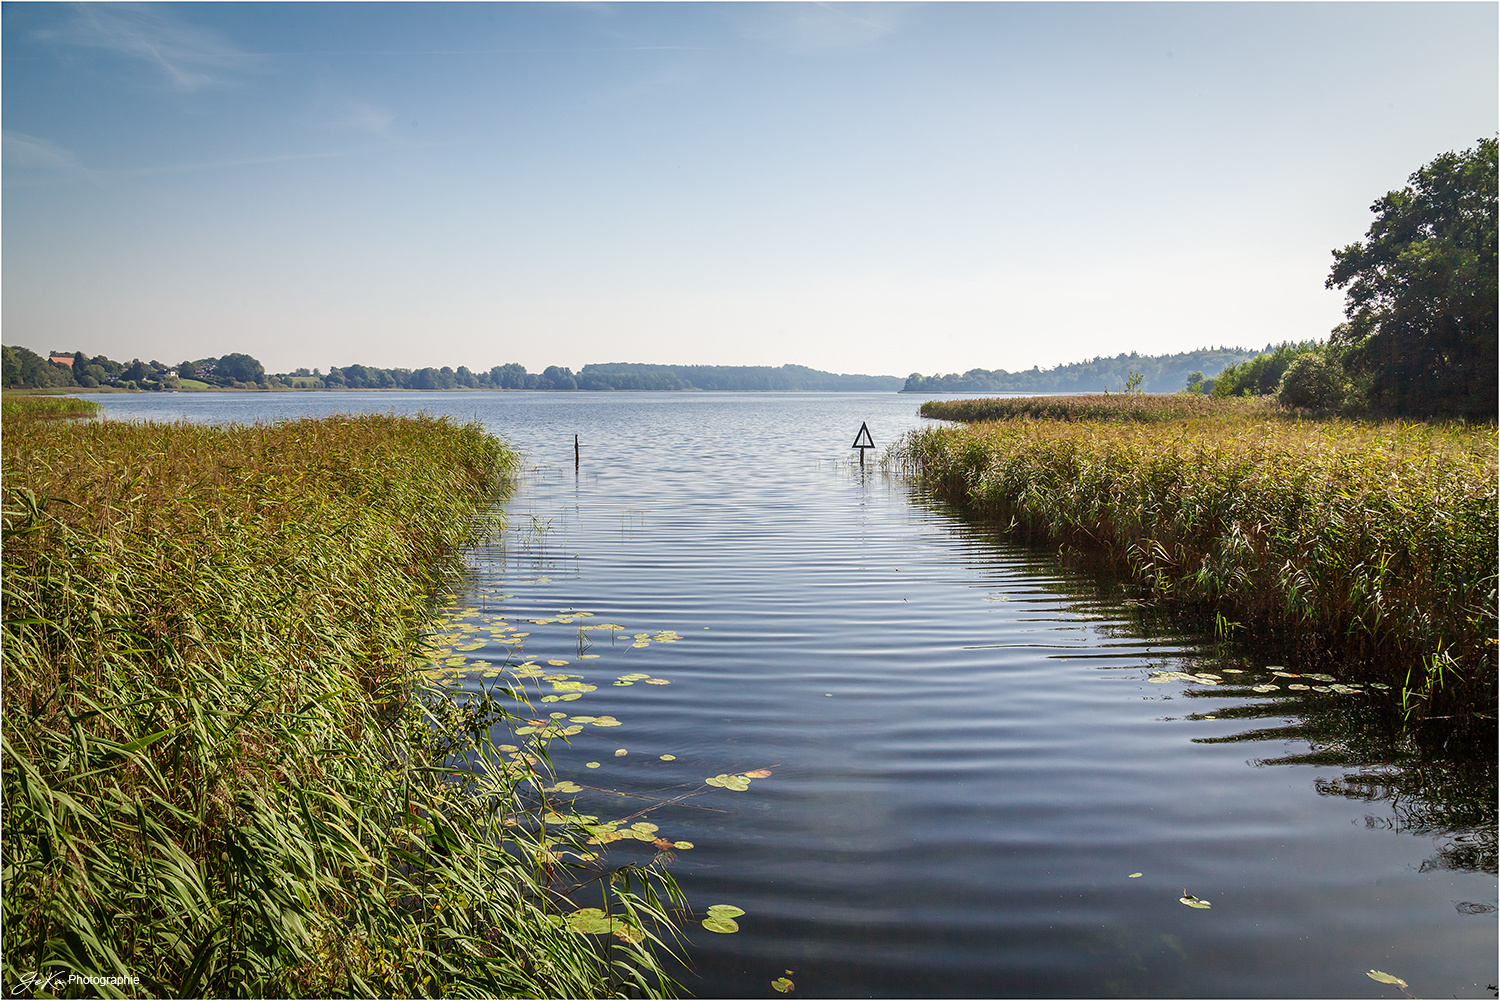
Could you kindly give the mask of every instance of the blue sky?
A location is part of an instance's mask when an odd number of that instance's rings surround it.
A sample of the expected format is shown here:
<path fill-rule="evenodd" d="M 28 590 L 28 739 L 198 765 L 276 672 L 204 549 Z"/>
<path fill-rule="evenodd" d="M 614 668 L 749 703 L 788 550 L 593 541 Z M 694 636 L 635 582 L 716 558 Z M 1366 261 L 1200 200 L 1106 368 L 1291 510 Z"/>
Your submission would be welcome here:
<path fill-rule="evenodd" d="M 569 365 L 613 361 L 780 365 L 887 374 L 1046 366 L 1125 351 L 1156 353 L 1324 336 L 1341 317 L 1341 294 L 1323 289 L 1333 250 L 1364 235 L 1371 202 L 1432 157 L 1497 132 L 1497 4 L 349 4 L 7 5 L 3 6 L 3 341 L 170 362 L 244 350 L 274 370 L 331 365 Z"/>

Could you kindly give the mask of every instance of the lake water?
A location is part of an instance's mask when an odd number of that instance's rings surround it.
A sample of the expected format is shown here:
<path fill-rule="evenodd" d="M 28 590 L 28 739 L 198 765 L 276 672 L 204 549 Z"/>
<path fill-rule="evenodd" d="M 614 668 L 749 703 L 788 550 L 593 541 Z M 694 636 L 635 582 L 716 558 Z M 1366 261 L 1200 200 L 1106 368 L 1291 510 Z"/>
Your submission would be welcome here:
<path fill-rule="evenodd" d="M 919 498 L 899 474 L 851 461 L 850 443 L 864 420 L 881 448 L 921 421 L 916 398 L 894 394 L 145 394 L 101 397 L 109 417 L 245 421 L 363 409 L 436 412 L 481 421 L 527 454 L 500 541 L 471 553 L 460 615 L 482 629 L 510 625 L 526 637 L 462 654 L 492 671 L 525 658 L 596 687 L 576 700 L 533 704 L 538 711 L 618 719 L 552 745 L 558 777 L 582 785 L 578 808 L 607 820 L 642 811 L 667 840 L 692 842 L 669 866 L 697 910 L 722 902 L 745 909 L 736 935 L 691 928 L 685 986 L 698 996 L 772 997 L 771 981 L 786 975 L 799 996 L 1402 997 L 1365 975 L 1372 967 L 1406 979 L 1414 996 L 1492 997 L 1497 983 L 1493 787 L 1440 803 L 1412 786 L 1380 730 L 1388 693 L 1289 692 L 1296 666 L 1149 625 L 1120 583 L 1100 580 Z M 652 846 L 625 840 L 608 847 L 611 861 L 652 858 Z M 761 771 L 743 791 L 703 785 L 705 777 Z M 1223 684 L 1150 680 L 1164 671 L 1216 674 Z M 1213 904 L 1208 910 L 1183 905 L 1184 891 Z"/>

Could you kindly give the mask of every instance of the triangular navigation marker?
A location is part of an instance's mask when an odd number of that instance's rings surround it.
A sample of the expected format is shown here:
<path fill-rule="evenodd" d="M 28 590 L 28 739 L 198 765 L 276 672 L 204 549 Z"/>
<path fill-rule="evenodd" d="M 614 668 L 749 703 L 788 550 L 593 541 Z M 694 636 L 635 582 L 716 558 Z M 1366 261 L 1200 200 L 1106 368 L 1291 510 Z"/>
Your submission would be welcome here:
<path fill-rule="evenodd" d="M 862 421 L 861 427 L 851 447 L 860 449 L 871 448 L 875 447 L 870 433 L 866 423 Z"/>

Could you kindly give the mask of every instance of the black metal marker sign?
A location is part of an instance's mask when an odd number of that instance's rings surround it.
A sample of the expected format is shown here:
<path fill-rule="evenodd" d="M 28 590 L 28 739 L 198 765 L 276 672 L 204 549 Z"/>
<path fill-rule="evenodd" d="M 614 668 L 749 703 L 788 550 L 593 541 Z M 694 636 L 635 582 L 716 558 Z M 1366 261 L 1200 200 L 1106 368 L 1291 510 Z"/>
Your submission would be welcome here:
<path fill-rule="evenodd" d="M 866 423 L 862 421 L 859 431 L 851 447 L 859 450 L 860 460 L 860 464 L 864 465 L 865 450 L 870 449 L 875 447 L 869 430 Z"/>

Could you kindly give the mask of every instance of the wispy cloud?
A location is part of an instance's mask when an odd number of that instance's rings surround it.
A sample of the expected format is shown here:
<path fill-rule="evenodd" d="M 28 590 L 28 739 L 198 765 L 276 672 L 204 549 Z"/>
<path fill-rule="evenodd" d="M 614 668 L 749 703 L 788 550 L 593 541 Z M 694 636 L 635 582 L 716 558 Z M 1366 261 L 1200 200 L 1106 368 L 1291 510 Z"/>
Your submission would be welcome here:
<path fill-rule="evenodd" d="M 8 130 L 3 132 L 3 162 L 7 168 L 24 168 L 46 174 L 94 178 L 96 173 L 83 166 L 72 152 L 46 139 Z"/>
<path fill-rule="evenodd" d="M 38 32 L 38 37 L 56 44 L 104 50 L 149 64 L 161 73 L 172 88 L 186 93 L 208 86 L 227 84 L 246 74 L 263 69 L 265 57 L 240 51 L 211 32 L 186 24 L 158 8 L 148 8 L 125 4 L 80 4 L 63 26 Z"/>
<path fill-rule="evenodd" d="M 773 3 L 761 4 L 731 5 L 727 11 L 731 24 L 742 37 L 778 48 L 795 51 L 822 50 L 866 46 L 896 31 L 907 14 L 907 5 L 879 3 Z"/>
<path fill-rule="evenodd" d="M 362 132 L 377 136 L 384 136 L 395 119 L 394 113 L 362 102 L 353 102 L 344 115 L 333 118 L 324 124 L 327 129 Z"/>

